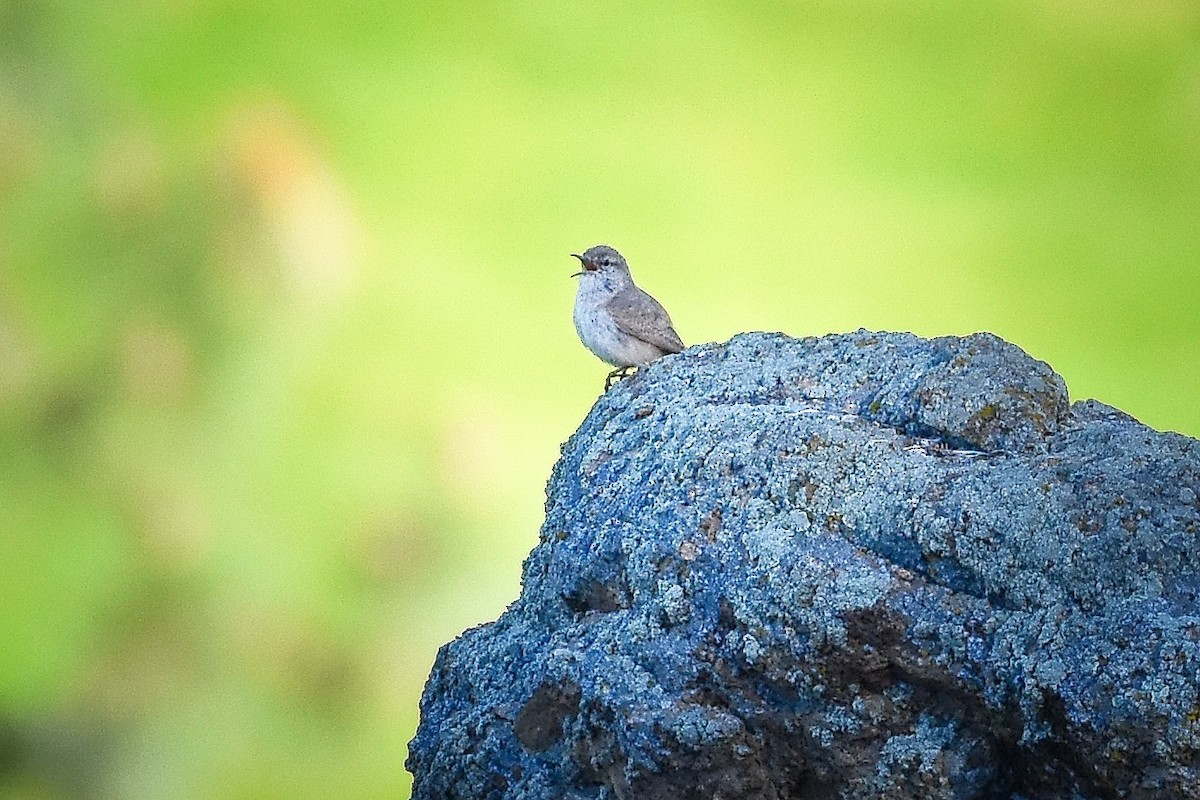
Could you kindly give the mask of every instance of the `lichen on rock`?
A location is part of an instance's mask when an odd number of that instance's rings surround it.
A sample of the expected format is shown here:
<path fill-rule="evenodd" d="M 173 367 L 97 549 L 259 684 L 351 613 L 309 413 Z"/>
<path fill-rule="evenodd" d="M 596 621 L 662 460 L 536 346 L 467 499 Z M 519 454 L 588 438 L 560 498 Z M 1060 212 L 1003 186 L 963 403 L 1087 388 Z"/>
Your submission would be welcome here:
<path fill-rule="evenodd" d="M 441 649 L 422 700 L 421 726 L 409 749 L 415 798 L 650 798 L 1008 798 L 1012 800 L 1200 797 L 1200 555 L 1200 441 L 1152 430 L 1096 401 L 1069 404 L 1065 384 L 1048 366 L 991 334 L 926 340 L 909 334 L 860 332 L 799 340 L 776 334 L 747 334 L 662 359 L 603 395 L 566 446 L 550 480 L 542 538 L 525 563 L 521 597 L 494 623 L 473 629 Z"/>

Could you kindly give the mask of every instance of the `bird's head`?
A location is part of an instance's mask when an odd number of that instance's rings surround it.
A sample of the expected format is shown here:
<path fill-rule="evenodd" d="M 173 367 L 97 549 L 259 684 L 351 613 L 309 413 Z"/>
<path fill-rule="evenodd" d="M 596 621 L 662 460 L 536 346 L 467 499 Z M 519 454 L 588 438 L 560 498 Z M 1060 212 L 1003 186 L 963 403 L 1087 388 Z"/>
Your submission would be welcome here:
<path fill-rule="evenodd" d="M 580 272 L 575 273 L 572 277 L 593 274 L 608 280 L 629 276 L 629 268 L 625 260 L 618 251 L 606 245 L 597 245 L 588 249 L 582 254 L 571 254 L 579 260 L 583 268 Z"/>

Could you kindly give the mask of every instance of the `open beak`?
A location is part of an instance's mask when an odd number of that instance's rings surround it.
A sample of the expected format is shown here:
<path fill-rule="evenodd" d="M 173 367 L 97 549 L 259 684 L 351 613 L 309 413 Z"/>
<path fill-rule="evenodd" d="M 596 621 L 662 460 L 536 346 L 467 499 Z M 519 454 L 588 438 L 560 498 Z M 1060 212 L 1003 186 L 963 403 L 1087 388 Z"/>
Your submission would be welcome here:
<path fill-rule="evenodd" d="M 569 277 L 575 277 L 584 274 L 584 272 L 596 270 L 596 266 L 587 260 L 580 254 L 571 254 L 572 257 L 579 259 L 584 269 L 581 271 L 573 274 Z"/>

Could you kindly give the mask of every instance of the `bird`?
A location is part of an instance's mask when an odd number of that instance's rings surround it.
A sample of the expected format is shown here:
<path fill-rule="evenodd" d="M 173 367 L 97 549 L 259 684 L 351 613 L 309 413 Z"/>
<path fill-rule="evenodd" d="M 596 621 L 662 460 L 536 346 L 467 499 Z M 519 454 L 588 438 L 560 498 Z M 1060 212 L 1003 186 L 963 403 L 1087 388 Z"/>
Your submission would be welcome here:
<path fill-rule="evenodd" d="M 626 260 L 617 250 L 604 244 L 591 247 L 581 254 L 570 254 L 581 262 L 583 269 L 571 276 L 579 278 L 573 313 L 574 325 L 581 341 L 594 355 L 616 368 L 606 376 L 605 391 L 616 381 L 628 376 L 630 369 L 643 366 L 665 355 L 682 352 L 685 347 L 668 314 L 660 303 L 634 283 Z"/>

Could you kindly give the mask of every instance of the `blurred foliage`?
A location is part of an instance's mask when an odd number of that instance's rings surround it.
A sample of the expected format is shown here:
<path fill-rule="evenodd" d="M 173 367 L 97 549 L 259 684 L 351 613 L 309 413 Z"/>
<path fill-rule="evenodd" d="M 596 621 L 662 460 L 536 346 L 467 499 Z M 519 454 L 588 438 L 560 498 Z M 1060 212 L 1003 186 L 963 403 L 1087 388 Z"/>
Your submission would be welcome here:
<path fill-rule="evenodd" d="M 563 441 L 590 407 L 606 372 L 573 338 L 569 253 L 604 240 L 620 248 L 690 342 L 723 339 L 742 329 L 777 329 L 800 335 L 868 327 L 935 335 L 992 329 L 1057 367 L 1078 397 L 1096 396 L 1158 427 L 1200 435 L 1200 224 L 1200 7 L 1191 0 L 1009 0 L 1005 2 L 587 3 L 553 0 L 461 4 L 175 0 L 52 3 L 0 0 L 0 705 L 0 798 L 362 798 L 406 795 L 405 746 L 417 723 L 417 698 L 437 647 L 468 626 L 496 617 L 517 593 L 521 558 L 536 541 L 545 479 Z"/>

